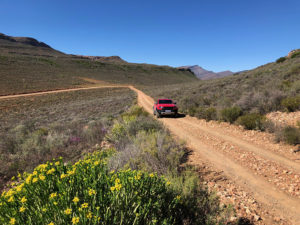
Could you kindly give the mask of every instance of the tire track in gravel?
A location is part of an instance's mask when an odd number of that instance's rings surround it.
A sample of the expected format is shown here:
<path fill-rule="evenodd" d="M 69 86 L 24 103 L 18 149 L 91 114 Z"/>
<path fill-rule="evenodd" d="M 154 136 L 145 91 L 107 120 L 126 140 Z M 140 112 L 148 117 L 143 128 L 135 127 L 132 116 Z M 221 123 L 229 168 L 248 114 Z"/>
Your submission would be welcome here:
<path fill-rule="evenodd" d="M 232 179 L 237 184 L 241 186 L 252 194 L 260 202 L 271 209 L 275 209 L 278 214 L 292 221 L 293 224 L 300 224 L 300 200 L 288 195 L 281 191 L 261 177 L 256 175 L 251 171 L 235 162 L 236 161 L 213 149 L 212 146 L 208 145 L 200 138 L 201 134 L 205 133 L 219 139 L 236 144 L 237 145 L 246 152 L 251 152 L 256 154 L 263 158 L 276 162 L 288 168 L 292 168 L 295 170 L 300 171 L 300 165 L 293 161 L 261 148 L 245 141 L 230 136 L 230 131 L 226 134 L 206 128 L 197 124 L 197 119 L 187 116 L 188 117 L 175 119 L 171 118 L 163 118 L 159 120 L 177 137 L 186 141 L 188 146 L 194 150 L 196 154 L 200 155 L 209 161 L 218 169 L 224 171 L 225 175 Z M 138 96 L 138 103 L 147 111 L 152 114 L 152 108 L 154 101 L 152 98 L 141 91 L 131 86 L 129 87 L 136 92 Z"/>

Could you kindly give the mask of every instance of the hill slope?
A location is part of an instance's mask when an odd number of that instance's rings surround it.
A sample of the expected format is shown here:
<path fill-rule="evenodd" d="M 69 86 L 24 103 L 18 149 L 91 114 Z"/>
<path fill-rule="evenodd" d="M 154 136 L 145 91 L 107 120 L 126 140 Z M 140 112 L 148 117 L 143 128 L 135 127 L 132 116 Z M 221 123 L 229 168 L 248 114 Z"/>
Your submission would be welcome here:
<path fill-rule="evenodd" d="M 281 60 L 261 66 L 255 69 L 236 74 L 220 79 L 194 82 L 193 84 L 174 85 L 166 87 L 158 87 L 157 89 L 145 90 L 154 97 L 166 97 L 176 99 L 179 105 L 184 112 L 204 118 L 206 114 L 205 110 L 212 107 L 216 109 L 217 112 L 227 107 L 238 106 L 245 112 L 256 112 L 264 114 L 268 112 L 282 109 L 281 100 L 290 96 L 296 96 L 300 94 L 300 54 L 296 51 L 293 56 L 285 57 L 283 61 Z M 218 116 L 216 114 L 214 118 Z"/>
<path fill-rule="evenodd" d="M 122 83 L 140 85 L 149 85 L 170 84 L 191 82 L 197 79 L 190 71 L 179 71 L 178 69 L 166 66 L 160 66 L 145 64 L 140 64 L 128 63 L 118 57 L 94 57 L 71 55 L 65 54 L 54 49 L 47 45 L 32 38 L 24 38 L 12 37 L 1 34 L 0 37 L 0 95 L 14 94 L 76 87 L 83 85 L 87 82 L 78 78 L 81 77 L 87 77 L 114 83 Z"/>

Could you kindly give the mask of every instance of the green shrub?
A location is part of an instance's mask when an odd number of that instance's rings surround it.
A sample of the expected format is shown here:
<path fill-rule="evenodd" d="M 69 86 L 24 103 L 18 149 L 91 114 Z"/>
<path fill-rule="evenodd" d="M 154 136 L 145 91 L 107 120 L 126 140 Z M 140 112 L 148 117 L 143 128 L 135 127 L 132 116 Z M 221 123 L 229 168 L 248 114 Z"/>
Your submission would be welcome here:
<path fill-rule="evenodd" d="M 159 174 L 168 174 L 166 173 L 177 171 L 180 165 L 183 156 L 185 152 L 184 146 L 175 142 L 171 136 L 163 127 L 160 123 L 148 115 L 141 113 L 136 117 L 135 111 L 130 111 L 126 113 L 126 116 L 123 115 L 121 120 L 117 120 L 113 126 L 112 130 L 107 134 L 107 138 L 116 148 L 118 152 L 111 159 L 109 163 L 110 168 L 116 170 L 124 167 L 133 169 L 142 170 L 150 172 L 155 172 Z"/>
<path fill-rule="evenodd" d="M 194 116 L 196 116 L 196 117 L 201 119 L 205 119 L 206 121 L 215 120 L 217 119 L 217 110 L 213 107 L 207 108 L 201 107 L 199 107 L 195 109 Z"/>
<path fill-rule="evenodd" d="M 293 112 L 299 110 L 300 108 L 300 96 L 295 96 L 297 97 L 290 97 L 286 98 L 281 101 L 281 105 L 283 106 L 285 110 L 289 112 Z"/>
<path fill-rule="evenodd" d="M 289 126 L 285 128 L 284 128 L 282 133 L 283 137 L 283 140 L 287 143 L 293 145 L 295 145 L 300 144 L 300 130 L 298 128 Z"/>
<path fill-rule="evenodd" d="M 242 125 L 245 129 L 252 130 L 265 130 L 264 123 L 266 120 L 265 116 L 263 116 L 259 114 L 255 113 L 250 113 L 252 114 L 248 114 L 241 116 L 237 119 L 237 123 L 240 125 Z"/>
<path fill-rule="evenodd" d="M 297 51 L 291 55 L 291 58 L 295 58 L 299 56 L 300 56 L 300 51 Z"/>
<path fill-rule="evenodd" d="M 228 108 L 226 108 L 222 109 L 220 113 L 221 119 L 225 121 L 226 122 L 228 122 L 233 123 L 238 117 L 242 115 L 242 111 L 241 108 L 240 108 L 236 106 Z"/>
<path fill-rule="evenodd" d="M 217 110 L 213 107 L 209 107 L 211 108 L 207 108 L 205 111 L 204 118 L 206 121 L 215 120 L 217 119 Z"/>
<path fill-rule="evenodd" d="M 281 57 L 277 59 L 276 62 L 276 63 L 280 63 L 285 61 L 286 59 L 286 57 Z"/>
<path fill-rule="evenodd" d="M 62 160 L 51 162 L 38 166 L 32 174 L 26 174 L 15 183 L 9 191 L 3 192 L 0 198 L 0 224 L 7 224 L 112 224 L 182 224 L 184 219 L 188 219 L 187 211 L 184 198 L 170 188 L 170 182 L 159 176 L 138 171 L 133 171 L 129 170 L 116 172 L 108 172 L 106 165 L 106 157 L 111 153 L 101 152 L 96 152 L 73 165 L 64 165 Z"/>

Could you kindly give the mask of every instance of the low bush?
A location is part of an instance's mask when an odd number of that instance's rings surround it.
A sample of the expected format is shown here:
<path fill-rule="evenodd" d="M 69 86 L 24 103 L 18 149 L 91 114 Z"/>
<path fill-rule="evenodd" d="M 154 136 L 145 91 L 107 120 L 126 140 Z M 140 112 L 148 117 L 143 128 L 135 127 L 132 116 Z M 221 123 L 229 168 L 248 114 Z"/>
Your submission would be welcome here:
<path fill-rule="evenodd" d="M 300 144 L 300 129 L 296 128 L 297 127 L 288 126 L 284 128 L 282 132 L 282 138 L 285 142 L 289 144 L 294 145 Z"/>
<path fill-rule="evenodd" d="M 196 107 L 194 114 L 192 115 L 196 116 L 196 117 L 201 119 L 205 119 L 206 121 L 215 120 L 217 119 L 217 110 L 213 107 L 206 108 L 202 107 L 198 107 L 197 109 Z"/>
<path fill-rule="evenodd" d="M 128 168 L 147 171 L 150 172 L 155 172 L 161 175 L 164 174 L 171 173 L 177 170 L 181 162 L 182 157 L 185 153 L 185 148 L 183 145 L 176 143 L 168 132 L 164 129 L 162 125 L 147 114 L 142 113 L 136 116 L 135 111 L 135 107 L 121 116 L 121 120 L 116 120 L 111 131 L 106 135 L 106 139 L 115 146 L 118 152 L 111 159 L 109 163 L 110 168 L 116 170 L 122 168 Z"/>
<path fill-rule="evenodd" d="M 241 116 L 237 119 L 237 123 L 240 125 L 242 125 L 245 129 L 252 130 L 261 130 L 261 131 L 265 130 L 264 122 L 266 121 L 266 117 L 256 113 L 250 113 L 252 114 L 248 114 Z"/>
<path fill-rule="evenodd" d="M 50 162 L 38 166 L 31 175 L 26 173 L 18 179 L 18 181 L 12 184 L 12 188 L 6 192 L 3 192 L 0 199 L 0 224 L 6 224 L 119 224 L 181 224 L 189 218 L 186 200 L 170 187 L 170 182 L 154 174 L 150 174 L 139 171 L 125 170 L 117 172 L 108 172 L 106 165 L 106 157 L 112 153 L 105 151 L 100 151 L 88 156 L 83 160 L 79 161 L 73 165 L 64 165 L 62 160 Z M 204 218 L 203 222 L 208 222 Z"/>
<path fill-rule="evenodd" d="M 220 118 L 226 122 L 228 122 L 232 123 L 237 120 L 238 117 L 242 115 L 242 111 L 239 107 L 235 106 L 233 107 L 225 108 L 222 110 L 221 110 L 220 114 Z"/>
<path fill-rule="evenodd" d="M 300 51 L 299 50 L 297 51 L 291 55 L 291 58 L 295 58 L 300 56 Z"/>
<path fill-rule="evenodd" d="M 281 105 L 283 106 L 285 110 L 289 112 L 292 112 L 296 111 L 300 109 L 300 96 L 296 96 L 294 97 L 290 97 L 286 98 L 281 101 Z"/>
<path fill-rule="evenodd" d="M 280 63 L 285 61 L 286 59 L 286 57 L 281 57 L 277 59 L 276 62 L 276 63 Z"/>

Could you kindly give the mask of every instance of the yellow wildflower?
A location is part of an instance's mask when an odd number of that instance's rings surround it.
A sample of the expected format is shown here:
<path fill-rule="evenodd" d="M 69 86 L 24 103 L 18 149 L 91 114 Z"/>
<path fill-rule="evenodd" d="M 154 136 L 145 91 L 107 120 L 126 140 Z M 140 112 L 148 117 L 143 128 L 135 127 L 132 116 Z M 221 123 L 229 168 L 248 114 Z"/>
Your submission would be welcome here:
<path fill-rule="evenodd" d="M 181 198 L 180 194 L 179 196 L 178 194 L 176 197 L 177 200 L 180 200 Z"/>
<path fill-rule="evenodd" d="M 4 190 L 3 195 L 5 194 L 6 197 L 10 197 L 11 196 L 15 193 L 13 189 L 10 189 L 10 190 L 6 192 Z"/>
<path fill-rule="evenodd" d="M 8 202 L 13 202 L 14 201 L 14 197 L 12 195 L 8 200 Z"/>
<path fill-rule="evenodd" d="M 115 183 L 120 183 L 120 179 L 118 178 L 116 178 Z"/>
<path fill-rule="evenodd" d="M 50 195 L 50 199 L 57 197 L 57 193 L 51 193 Z"/>
<path fill-rule="evenodd" d="M 120 190 L 122 186 L 122 184 L 116 184 L 115 187 L 116 190 L 120 191 Z"/>
<path fill-rule="evenodd" d="M 152 172 L 149 176 L 152 178 L 153 176 L 154 178 L 154 174 Z"/>
<path fill-rule="evenodd" d="M 87 208 L 88 207 L 88 203 L 84 203 L 80 206 L 83 208 Z"/>
<path fill-rule="evenodd" d="M 42 208 L 42 212 L 47 212 L 47 209 L 46 208 Z"/>
<path fill-rule="evenodd" d="M 92 212 L 88 212 L 86 216 L 89 220 L 90 219 L 92 218 Z"/>
<path fill-rule="evenodd" d="M 49 166 L 46 164 L 41 164 L 35 169 L 41 171 L 46 171 L 46 168 Z"/>
<path fill-rule="evenodd" d="M 26 179 L 25 181 L 28 185 L 30 183 L 33 175 L 29 175 Z"/>
<path fill-rule="evenodd" d="M 19 212 L 23 213 L 26 209 L 26 208 L 22 206 L 19 210 Z"/>
<path fill-rule="evenodd" d="M 48 176 L 49 174 L 53 174 L 55 171 L 55 169 L 53 168 L 47 171 Z"/>
<path fill-rule="evenodd" d="M 12 225 L 14 225 L 16 223 L 16 219 L 15 218 L 11 218 L 9 223 Z"/>
<path fill-rule="evenodd" d="M 53 224 L 55 223 L 51 222 L 47 225 L 55 225 Z"/>
<path fill-rule="evenodd" d="M 23 198 L 22 196 L 21 203 L 23 203 L 27 202 L 27 200 L 25 196 Z"/>
<path fill-rule="evenodd" d="M 3 191 L 1 195 L 2 198 L 5 194 L 6 197 L 7 195 L 6 191 Z"/>
<path fill-rule="evenodd" d="M 39 175 L 39 179 L 43 181 L 47 178 L 43 175 Z"/>
<path fill-rule="evenodd" d="M 38 178 L 33 178 L 32 181 L 34 183 L 36 183 L 38 180 Z"/>
<path fill-rule="evenodd" d="M 55 202 L 52 204 L 56 205 L 59 203 Z"/>
<path fill-rule="evenodd" d="M 76 224 L 79 223 L 79 217 L 73 217 L 72 220 L 72 224 Z"/>
<path fill-rule="evenodd" d="M 99 161 L 95 161 L 94 164 L 96 166 L 100 164 L 100 162 Z"/>
<path fill-rule="evenodd" d="M 60 178 L 63 179 L 66 177 L 67 177 L 67 175 L 63 173 L 64 174 L 61 174 Z"/>
<path fill-rule="evenodd" d="M 170 185 L 172 183 L 169 181 L 165 184 Z"/>
<path fill-rule="evenodd" d="M 37 171 L 35 171 L 34 170 L 33 175 L 37 175 Z"/>
<path fill-rule="evenodd" d="M 13 181 L 17 178 L 14 176 L 10 179 Z"/>
<path fill-rule="evenodd" d="M 21 192 L 23 188 L 24 184 L 24 183 L 21 184 L 16 187 L 16 192 Z"/>
<path fill-rule="evenodd" d="M 109 189 L 112 191 L 116 190 L 115 189 L 115 187 L 113 186 Z"/>
<path fill-rule="evenodd" d="M 79 198 L 78 197 L 74 197 L 74 199 L 72 201 L 76 204 L 78 201 L 79 203 Z"/>
<path fill-rule="evenodd" d="M 139 175 L 137 175 L 133 178 L 136 180 L 140 180 L 141 178 L 141 176 Z"/>
<path fill-rule="evenodd" d="M 96 193 L 96 191 L 92 189 L 89 189 L 89 196 L 95 195 Z"/>
<path fill-rule="evenodd" d="M 69 208 L 64 211 L 64 212 L 66 215 L 70 215 L 72 213 L 72 209 Z"/>
<path fill-rule="evenodd" d="M 76 171 L 76 168 L 73 168 L 73 170 L 67 172 L 68 175 L 74 175 Z"/>
<path fill-rule="evenodd" d="M 54 163 L 56 164 L 54 165 L 59 166 L 60 164 L 60 162 L 58 161 Z"/>

